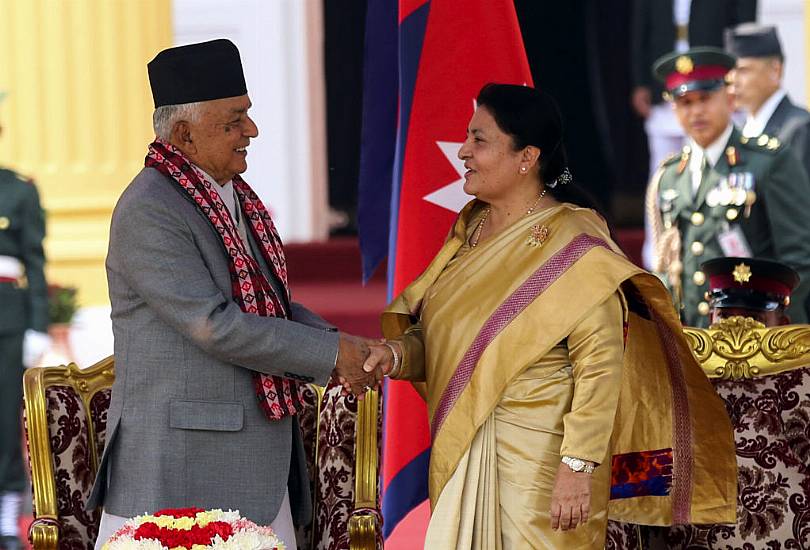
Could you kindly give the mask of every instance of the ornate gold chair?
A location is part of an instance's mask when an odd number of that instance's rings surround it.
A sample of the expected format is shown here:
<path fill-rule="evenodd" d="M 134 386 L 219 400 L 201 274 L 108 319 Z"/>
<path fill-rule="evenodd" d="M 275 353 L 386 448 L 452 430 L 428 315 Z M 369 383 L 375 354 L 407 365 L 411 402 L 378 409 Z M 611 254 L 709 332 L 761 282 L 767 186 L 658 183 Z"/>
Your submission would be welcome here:
<path fill-rule="evenodd" d="M 709 378 L 725 380 L 748 380 L 781 373 L 810 365 L 810 325 L 789 325 L 767 328 L 761 323 L 750 318 L 740 317 L 730 317 L 707 329 L 685 327 L 684 331 L 692 347 L 694 353 Z"/>
<path fill-rule="evenodd" d="M 35 550 L 92 550 L 97 536 L 100 511 L 86 513 L 84 509 L 105 443 L 106 414 L 110 401 L 110 392 L 114 377 L 114 358 L 110 357 L 83 371 L 75 365 L 29 369 L 24 375 L 24 397 L 30 461 L 34 492 L 34 521 L 29 532 Z M 380 400 L 377 392 L 370 392 L 363 401 L 341 396 L 340 388 L 332 386 L 326 389 L 309 384 L 304 395 L 308 406 L 300 417 L 314 498 L 314 522 L 298 532 L 299 548 L 325 550 L 374 550 L 382 548 L 378 479 L 379 464 Z"/>
<path fill-rule="evenodd" d="M 29 536 L 35 550 L 69 550 L 92 549 L 97 536 L 100 512 L 85 512 L 84 505 L 89 495 L 106 438 L 106 417 L 114 375 L 113 359 L 110 357 L 85 370 L 80 370 L 74 363 L 68 366 L 33 368 L 26 371 L 23 380 L 26 429 L 34 495 L 34 520 L 29 530 Z"/>

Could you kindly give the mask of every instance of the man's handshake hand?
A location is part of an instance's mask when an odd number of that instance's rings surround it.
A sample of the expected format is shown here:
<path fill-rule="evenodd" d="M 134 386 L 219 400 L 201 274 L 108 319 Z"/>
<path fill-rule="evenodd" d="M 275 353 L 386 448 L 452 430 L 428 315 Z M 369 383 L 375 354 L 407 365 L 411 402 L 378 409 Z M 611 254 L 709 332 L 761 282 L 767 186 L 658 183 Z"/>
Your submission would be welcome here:
<path fill-rule="evenodd" d="M 339 348 L 333 379 L 343 385 L 345 391 L 353 393 L 358 399 L 362 399 L 366 391 L 378 388 L 383 378 L 383 372 L 380 368 L 364 370 L 364 363 L 369 356 L 371 343 L 375 345 L 376 341 L 340 333 Z"/>

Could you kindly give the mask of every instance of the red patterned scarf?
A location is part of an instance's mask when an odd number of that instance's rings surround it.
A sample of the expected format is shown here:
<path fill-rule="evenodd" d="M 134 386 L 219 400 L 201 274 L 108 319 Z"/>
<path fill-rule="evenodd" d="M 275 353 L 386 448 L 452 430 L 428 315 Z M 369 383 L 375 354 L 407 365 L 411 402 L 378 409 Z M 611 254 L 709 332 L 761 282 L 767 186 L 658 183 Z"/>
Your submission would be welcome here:
<path fill-rule="evenodd" d="M 244 312 L 255 315 L 289 318 L 290 312 L 285 311 L 283 301 L 276 293 L 259 266 L 240 237 L 234 220 L 218 193 L 200 170 L 195 166 L 173 145 L 159 138 L 150 145 L 145 161 L 145 166 L 154 168 L 175 182 L 187 193 L 210 222 L 221 237 L 228 255 L 233 299 Z M 233 177 L 233 186 L 247 224 L 268 266 L 273 270 L 289 300 L 286 264 L 282 244 L 273 222 L 264 205 L 252 189 L 239 175 Z M 269 420 L 278 420 L 288 415 L 294 415 L 303 408 L 302 387 L 295 381 L 278 376 L 271 376 L 255 372 L 254 385 L 260 406 Z"/>

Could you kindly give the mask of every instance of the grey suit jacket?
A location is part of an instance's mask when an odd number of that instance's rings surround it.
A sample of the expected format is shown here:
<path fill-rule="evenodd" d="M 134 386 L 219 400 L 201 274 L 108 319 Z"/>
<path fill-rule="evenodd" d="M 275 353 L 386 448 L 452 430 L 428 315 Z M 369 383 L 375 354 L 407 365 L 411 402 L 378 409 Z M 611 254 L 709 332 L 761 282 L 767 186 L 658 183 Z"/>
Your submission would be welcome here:
<path fill-rule="evenodd" d="M 300 524 L 307 522 L 312 511 L 300 432 L 294 417 L 270 423 L 261 411 L 252 385 L 254 371 L 325 385 L 333 369 L 338 349 L 338 334 L 321 318 L 296 303 L 291 307 L 293 320 L 261 317 L 243 313 L 233 299 L 225 249 L 218 234 L 185 193 L 155 169 L 144 168 L 124 191 L 113 213 L 106 266 L 112 310 L 116 374 L 108 416 L 108 440 L 88 507 L 103 505 L 108 513 L 128 517 L 168 507 L 198 506 L 205 508 L 239 509 L 243 515 L 260 524 L 269 524 L 275 517 L 288 486 L 295 521 Z"/>

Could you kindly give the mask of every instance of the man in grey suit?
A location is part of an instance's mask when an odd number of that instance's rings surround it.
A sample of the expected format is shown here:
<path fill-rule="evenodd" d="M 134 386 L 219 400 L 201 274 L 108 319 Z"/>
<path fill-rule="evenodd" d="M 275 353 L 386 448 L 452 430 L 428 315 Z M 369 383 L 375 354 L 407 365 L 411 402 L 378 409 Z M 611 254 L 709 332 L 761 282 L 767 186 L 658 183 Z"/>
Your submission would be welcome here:
<path fill-rule="evenodd" d="M 787 145 L 794 154 L 798 156 L 810 176 L 810 112 L 792 102 L 782 84 L 785 60 L 776 27 L 753 24 L 742 24 L 726 32 L 726 49 L 737 57 L 736 68 L 731 72 L 732 89 L 737 106 L 746 112 L 747 118 L 742 131 L 744 137 L 757 138 L 765 134 L 768 140 L 775 137 L 777 142 Z"/>
<path fill-rule="evenodd" d="M 88 507 L 104 505 L 97 548 L 129 517 L 166 508 L 194 506 L 205 508 L 239 509 L 244 516 L 262 525 L 272 525 L 288 548 L 296 548 L 292 525 L 306 523 L 312 513 L 301 436 L 295 413 L 300 409 L 299 382 L 326 384 L 332 376 L 359 395 L 377 384 L 379 373 L 365 373 L 361 366 L 368 353 L 367 341 L 341 334 L 318 316 L 290 300 L 283 249 L 266 208 L 239 174 L 246 170 L 247 146 L 259 131 L 248 114 L 250 103 L 237 48 L 225 39 L 163 50 L 147 65 L 155 106 L 153 121 L 157 138 L 149 147 L 146 165 L 121 195 L 112 217 L 107 269 L 115 343 L 116 375 L 107 422 L 107 442 Z"/>

